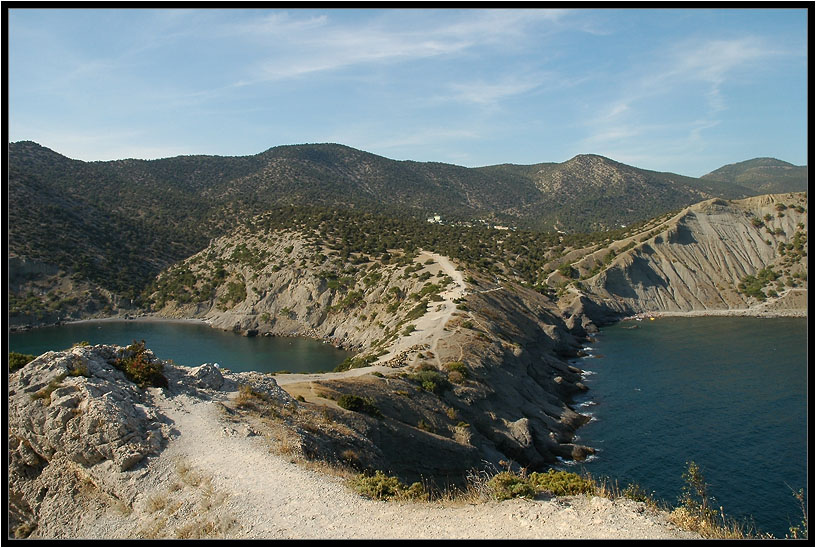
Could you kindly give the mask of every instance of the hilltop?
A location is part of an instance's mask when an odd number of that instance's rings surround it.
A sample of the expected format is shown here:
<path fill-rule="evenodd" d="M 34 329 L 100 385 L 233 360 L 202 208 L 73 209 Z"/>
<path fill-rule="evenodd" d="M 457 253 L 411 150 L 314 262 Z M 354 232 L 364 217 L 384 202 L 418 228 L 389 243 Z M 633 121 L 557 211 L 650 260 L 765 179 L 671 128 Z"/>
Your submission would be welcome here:
<path fill-rule="evenodd" d="M 773 158 L 756 158 L 751 160 L 727 165 L 702 176 L 701 179 L 713 181 L 718 181 L 737 184 L 750 189 L 759 194 L 773 194 L 789 192 L 800 192 L 808 190 L 808 166 L 798 166 Z"/>

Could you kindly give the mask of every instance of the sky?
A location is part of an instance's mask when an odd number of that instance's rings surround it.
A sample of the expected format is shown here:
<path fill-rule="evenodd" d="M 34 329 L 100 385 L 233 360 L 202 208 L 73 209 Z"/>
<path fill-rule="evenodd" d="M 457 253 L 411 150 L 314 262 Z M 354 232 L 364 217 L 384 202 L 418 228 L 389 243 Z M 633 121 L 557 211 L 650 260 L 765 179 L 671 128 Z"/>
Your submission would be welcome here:
<path fill-rule="evenodd" d="M 800 166 L 808 162 L 807 9 L 376 9 L 48 9 L 12 8 L 8 10 L 8 128 L 10 141 L 33 140 L 69 157 L 88 161 L 201 154 L 236 156 L 256 154 L 277 145 L 336 142 L 394 159 L 452 163 L 469 167 L 507 163 L 563 162 L 581 153 L 599 154 L 641 168 L 700 176 L 726 164 L 768 155 Z"/>

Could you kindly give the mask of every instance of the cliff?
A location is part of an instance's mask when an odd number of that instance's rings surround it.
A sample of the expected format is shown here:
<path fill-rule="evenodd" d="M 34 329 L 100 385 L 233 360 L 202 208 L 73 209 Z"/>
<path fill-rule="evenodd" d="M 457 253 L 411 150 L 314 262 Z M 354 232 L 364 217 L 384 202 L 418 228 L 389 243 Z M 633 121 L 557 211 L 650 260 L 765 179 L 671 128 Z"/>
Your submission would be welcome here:
<path fill-rule="evenodd" d="M 667 219 L 658 220 L 626 238 L 608 244 L 575 252 L 570 264 L 578 281 L 573 283 L 572 301 L 579 294 L 595 304 L 595 317 L 603 319 L 643 313 L 688 313 L 805 314 L 807 310 L 807 196 L 804 192 L 764 196 L 732 201 L 708 200 L 684 209 Z M 550 278 L 552 284 L 563 280 L 563 275 L 555 271 Z"/>

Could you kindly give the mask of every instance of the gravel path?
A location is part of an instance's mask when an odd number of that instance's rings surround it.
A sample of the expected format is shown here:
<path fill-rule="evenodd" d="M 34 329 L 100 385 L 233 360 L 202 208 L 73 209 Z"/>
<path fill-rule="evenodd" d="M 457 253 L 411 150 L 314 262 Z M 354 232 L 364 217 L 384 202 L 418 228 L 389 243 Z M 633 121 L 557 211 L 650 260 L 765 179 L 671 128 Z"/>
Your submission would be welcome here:
<path fill-rule="evenodd" d="M 173 509 L 172 498 L 176 491 L 191 499 L 189 488 L 183 492 L 177 484 L 192 474 L 207 480 L 197 487 L 208 503 L 178 507 L 169 525 L 154 517 L 166 512 L 153 510 L 151 515 L 130 516 L 131 523 L 136 517 L 143 531 L 152 529 L 156 534 L 174 537 L 193 519 L 206 530 L 206 524 L 215 524 L 216 535 L 232 538 L 297 539 L 394 539 L 625 538 L 696 538 L 668 525 L 664 518 L 633 502 L 581 496 L 546 500 L 517 500 L 471 504 L 446 504 L 373 501 L 354 494 L 338 478 L 305 468 L 269 451 L 270 440 L 227 421 L 220 403 L 180 395 L 171 399 L 157 398 L 162 411 L 173 421 L 178 434 L 151 466 L 150 478 L 144 478 L 151 490 L 136 507 L 148 507 L 158 495 L 170 497 L 164 508 Z"/>

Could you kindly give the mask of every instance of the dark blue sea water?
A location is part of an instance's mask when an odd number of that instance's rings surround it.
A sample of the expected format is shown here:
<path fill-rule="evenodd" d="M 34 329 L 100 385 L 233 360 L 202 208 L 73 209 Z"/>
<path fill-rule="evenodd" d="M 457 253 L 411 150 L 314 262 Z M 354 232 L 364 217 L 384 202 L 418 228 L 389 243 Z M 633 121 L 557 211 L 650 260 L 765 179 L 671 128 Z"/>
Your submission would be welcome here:
<path fill-rule="evenodd" d="M 790 491 L 808 487 L 808 387 L 807 320 L 803 318 L 705 318 L 661 318 L 654 321 L 624 322 L 603 329 L 589 351 L 598 358 L 584 358 L 576 365 L 591 372 L 585 379 L 590 390 L 576 409 L 593 415 L 593 420 L 578 431 L 580 442 L 600 450 L 591 461 L 580 465 L 596 477 L 617 478 L 621 487 L 633 481 L 665 501 L 676 504 L 683 484 L 682 475 L 689 460 L 700 465 L 718 506 L 722 505 L 727 515 L 754 522 L 757 529 L 782 537 L 801 520 L 801 511 Z"/>
<path fill-rule="evenodd" d="M 79 341 L 88 341 L 93 344 L 110 344 L 127 345 L 136 340 L 145 340 L 147 346 L 161 359 L 171 359 L 178 365 L 196 366 L 208 362 L 216 362 L 222 367 L 237 371 L 252 371 L 271 372 L 286 370 L 293 373 L 330 371 L 351 354 L 319 341 L 304 338 L 274 337 L 247 337 L 212 328 L 204 324 L 138 321 L 107 321 L 69 324 L 56 327 L 48 327 L 10 335 L 9 350 L 18 352 L 37 355 L 49 350 L 62 350 Z"/>

